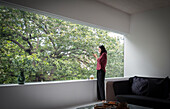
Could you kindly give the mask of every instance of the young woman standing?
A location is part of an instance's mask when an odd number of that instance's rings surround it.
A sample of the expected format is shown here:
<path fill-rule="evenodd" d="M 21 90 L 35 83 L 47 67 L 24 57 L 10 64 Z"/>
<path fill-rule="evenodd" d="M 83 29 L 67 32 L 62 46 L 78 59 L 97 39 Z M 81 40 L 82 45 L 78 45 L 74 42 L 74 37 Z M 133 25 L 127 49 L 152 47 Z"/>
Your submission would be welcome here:
<path fill-rule="evenodd" d="M 107 52 L 104 46 L 102 45 L 98 47 L 100 48 L 99 49 L 100 57 L 98 58 L 96 54 L 94 54 L 92 55 L 96 58 L 97 62 L 97 69 L 96 67 L 97 71 L 97 95 L 99 101 L 100 99 L 103 103 L 105 100 L 105 88 L 104 86 L 106 85 L 104 85 L 106 69 L 105 69 L 107 62 Z"/>

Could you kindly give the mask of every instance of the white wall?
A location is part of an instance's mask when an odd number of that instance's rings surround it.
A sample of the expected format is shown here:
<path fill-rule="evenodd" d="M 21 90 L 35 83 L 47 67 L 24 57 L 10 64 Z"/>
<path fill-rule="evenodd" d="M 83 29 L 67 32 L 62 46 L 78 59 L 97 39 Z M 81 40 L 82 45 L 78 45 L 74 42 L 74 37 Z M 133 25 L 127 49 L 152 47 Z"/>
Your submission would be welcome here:
<path fill-rule="evenodd" d="M 96 102 L 97 100 L 97 83 L 96 79 L 92 80 L 79 80 L 61 81 L 45 82 L 39 83 L 41 82 L 31 83 L 27 83 L 24 85 L 13 84 L 7 85 L 0 85 L 0 109 L 64 109 L 72 107 L 79 106 L 84 104 Z M 116 77 L 118 78 L 110 78 L 106 79 L 105 84 L 108 80 L 109 81 L 125 80 L 129 78 Z"/>
<path fill-rule="evenodd" d="M 52 15 L 52 13 L 54 17 L 56 16 L 60 18 L 62 16 L 67 17 L 63 19 L 72 18 L 68 20 L 72 20 L 74 22 L 83 24 L 96 27 L 99 27 L 103 29 L 106 29 L 119 32 L 122 33 L 129 33 L 130 17 L 130 15 L 126 13 L 112 8 L 100 3 L 95 0 L 50 0 L 52 1 L 48 0 L 2 0 L 11 3 L 13 3 L 21 5 L 25 7 L 29 7 L 29 8 L 38 10 L 43 11 L 45 11 L 40 13 L 44 14 L 47 12 L 48 15 Z M 21 6 L 14 6 L 18 8 L 20 7 L 21 9 Z"/>
<path fill-rule="evenodd" d="M 125 76 L 132 76 L 136 75 L 147 76 L 162 76 L 160 77 L 170 76 L 170 7 L 166 8 L 162 8 L 155 10 L 153 10 L 139 14 L 136 14 L 131 16 L 130 35 L 126 37 L 125 42 Z"/>
<path fill-rule="evenodd" d="M 95 102 L 97 98 L 96 89 L 96 80 L 79 80 L 79 81 L 59 82 L 52 82 L 31 84 L 19 85 L 0 86 L 0 109 L 60 109 L 71 106 L 83 104 L 93 102 Z"/>

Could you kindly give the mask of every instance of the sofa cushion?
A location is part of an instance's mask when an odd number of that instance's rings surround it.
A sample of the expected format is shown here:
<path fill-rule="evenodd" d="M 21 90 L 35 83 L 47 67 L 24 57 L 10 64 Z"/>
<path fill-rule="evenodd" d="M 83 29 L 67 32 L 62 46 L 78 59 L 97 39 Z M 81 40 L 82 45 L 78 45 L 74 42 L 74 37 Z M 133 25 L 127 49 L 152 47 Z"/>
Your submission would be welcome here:
<path fill-rule="evenodd" d="M 124 80 L 126 81 L 116 81 L 113 83 L 113 87 L 115 95 L 117 95 L 122 94 L 120 95 L 132 94 L 131 89 L 131 83 L 130 85 L 128 80 Z"/>
<path fill-rule="evenodd" d="M 170 108 L 170 101 L 165 99 L 154 98 L 145 96 L 135 95 L 117 95 L 116 97 L 117 101 L 122 102 L 126 102 L 130 104 L 133 104 L 142 106 L 151 107 L 155 109 L 165 109 Z"/>
<path fill-rule="evenodd" d="M 137 95 L 146 95 L 148 91 L 149 84 L 148 79 L 136 77 L 134 77 L 133 80 L 132 87 L 131 85 L 132 90 L 132 94 L 133 93 Z"/>
<path fill-rule="evenodd" d="M 158 98 L 166 98 L 168 97 L 169 89 L 168 91 L 169 87 L 169 79 L 168 77 L 164 78 L 152 78 L 140 77 L 134 76 L 136 77 L 131 78 L 132 84 L 131 86 L 132 92 L 133 93 L 137 95 L 141 95 L 146 96 Z"/>
<path fill-rule="evenodd" d="M 165 79 L 161 80 L 157 79 L 159 80 L 154 80 L 150 79 L 149 82 L 148 92 L 146 96 L 160 98 L 164 98 L 162 99 L 168 98 L 169 94 L 169 89 L 168 91 L 169 87 L 169 79 L 167 76 Z"/>

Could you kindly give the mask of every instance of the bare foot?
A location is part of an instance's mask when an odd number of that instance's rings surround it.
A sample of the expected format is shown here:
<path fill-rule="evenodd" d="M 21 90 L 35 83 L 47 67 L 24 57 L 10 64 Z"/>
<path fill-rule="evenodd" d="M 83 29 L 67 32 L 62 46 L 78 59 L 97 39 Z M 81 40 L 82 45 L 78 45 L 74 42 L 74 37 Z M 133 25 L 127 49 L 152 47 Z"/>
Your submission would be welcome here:
<path fill-rule="evenodd" d="M 106 102 L 106 100 L 102 100 L 102 103 Z"/>

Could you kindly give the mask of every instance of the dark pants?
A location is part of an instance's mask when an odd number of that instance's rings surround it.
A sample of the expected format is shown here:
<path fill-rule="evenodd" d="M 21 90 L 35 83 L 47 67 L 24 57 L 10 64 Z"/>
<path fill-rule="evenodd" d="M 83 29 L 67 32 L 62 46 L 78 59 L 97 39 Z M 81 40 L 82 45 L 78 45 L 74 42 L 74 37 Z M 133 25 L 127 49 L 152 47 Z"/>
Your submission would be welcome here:
<path fill-rule="evenodd" d="M 97 94 L 98 100 L 105 100 L 105 89 L 104 84 L 105 76 L 105 72 L 102 70 L 97 70 Z"/>

